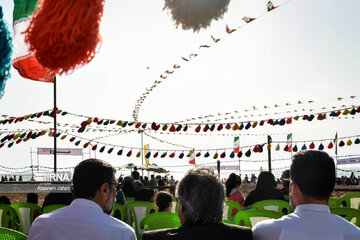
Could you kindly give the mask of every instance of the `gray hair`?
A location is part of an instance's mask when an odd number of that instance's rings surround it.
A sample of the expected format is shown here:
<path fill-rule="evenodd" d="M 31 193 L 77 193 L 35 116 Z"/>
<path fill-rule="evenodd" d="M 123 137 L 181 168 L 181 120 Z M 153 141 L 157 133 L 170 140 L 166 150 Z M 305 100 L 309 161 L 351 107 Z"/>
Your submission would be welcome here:
<path fill-rule="evenodd" d="M 209 168 L 199 167 L 200 168 L 191 169 L 186 173 L 184 177 L 180 182 L 177 190 L 178 202 L 182 204 L 185 222 L 189 224 L 206 224 L 220 222 L 222 221 L 223 208 L 224 204 L 225 196 L 224 186 L 222 184 L 217 178 L 213 170 Z"/>

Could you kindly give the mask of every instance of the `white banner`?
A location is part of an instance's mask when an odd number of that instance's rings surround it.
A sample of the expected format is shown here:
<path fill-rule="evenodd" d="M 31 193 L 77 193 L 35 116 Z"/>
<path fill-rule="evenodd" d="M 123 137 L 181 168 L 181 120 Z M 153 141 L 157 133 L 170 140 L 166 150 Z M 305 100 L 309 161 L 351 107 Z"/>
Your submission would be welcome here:
<path fill-rule="evenodd" d="M 83 154 L 83 149 L 71 148 L 57 148 L 57 155 L 65 155 L 78 156 L 82 156 Z M 54 148 L 37 148 L 37 154 L 40 155 L 53 155 L 54 153 Z"/>
<path fill-rule="evenodd" d="M 239 170 L 239 165 L 221 165 L 220 168 L 220 170 Z M 215 170 L 217 170 L 217 166 L 213 165 L 215 166 L 205 166 L 211 168 Z"/>
<path fill-rule="evenodd" d="M 355 158 L 339 159 L 337 161 L 337 165 L 350 164 L 359 164 L 360 162 L 360 157 L 353 157 Z"/>

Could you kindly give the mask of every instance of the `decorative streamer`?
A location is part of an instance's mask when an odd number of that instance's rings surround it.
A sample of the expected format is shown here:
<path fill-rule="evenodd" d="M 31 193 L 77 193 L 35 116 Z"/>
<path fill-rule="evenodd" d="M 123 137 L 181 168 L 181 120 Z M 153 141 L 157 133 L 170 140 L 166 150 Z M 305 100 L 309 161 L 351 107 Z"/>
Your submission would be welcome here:
<path fill-rule="evenodd" d="M 53 74 L 61 74 L 71 72 L 91 61 L 94 57 L 98 46 L 101 41 L 101 37 L 99 33 L 100 22 L 103 12 L 105 0 L 78 0 L 74 1 L 60 0 L 55 1 L 51 0 L 40 0 L 37 8 L 34 12 L 30 24 L 25 32 L 25 41 L 30 44 L 30 50 L 34 52 L 36 58 L 42 66 L 46 68 Z"/>
<path fill-rule="evenodd" d="M 11 61 L 11 57 L 13 49 L 12 38 L 7 24 L 3 18 L 3 10 L 1 5 L 0 8 L 0 100 L 4 94 L 6 81 L 10 76 Z"/>

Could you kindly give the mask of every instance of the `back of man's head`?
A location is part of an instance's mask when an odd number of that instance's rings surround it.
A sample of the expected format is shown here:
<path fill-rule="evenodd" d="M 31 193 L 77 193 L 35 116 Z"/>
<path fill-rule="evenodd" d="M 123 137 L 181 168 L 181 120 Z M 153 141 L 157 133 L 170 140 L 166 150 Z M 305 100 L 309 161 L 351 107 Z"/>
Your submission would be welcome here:
<path fill-rule="evenodd" d="M 309 197 L 316 199 L 323 200 L 328 199 L 332 192 L 334 188 L 335 182 L 335 165 L 333 160 L 327 153 L 322 151 L 309 150 L 307 151 L 302 151 L 293 156 L 292 165 L 291 163 L 290 172 L 291 180 L 296 183 L 299 187 L 304 196 Z"/>
<path fill-rule="evenodd" d="M 187 224 L 205 224 L 221 222 L 222 218 L 224 200 L 225 198 L 224 187 L 217 178 L 213 170 L 209 168 L 202 167 L 189 170 L 179 184 L 178 190 L 178 200 L 181 205 L 182 203 L 182 210 L 184 215 L 184 219 Z"/>
<path fill-rule="evenodd" d="M 75 168 L 73 176 L 73 188 L 74 186 L 73 192 L 75 198 L 83 198 L 90 199 L 94 198 L 97 191 L 103 183 L 112 183 L 116 180 L 114 175 L 116 171 L 110 164 L 104 161 L 96 159 L 88 159 L 79 163 Z"/>

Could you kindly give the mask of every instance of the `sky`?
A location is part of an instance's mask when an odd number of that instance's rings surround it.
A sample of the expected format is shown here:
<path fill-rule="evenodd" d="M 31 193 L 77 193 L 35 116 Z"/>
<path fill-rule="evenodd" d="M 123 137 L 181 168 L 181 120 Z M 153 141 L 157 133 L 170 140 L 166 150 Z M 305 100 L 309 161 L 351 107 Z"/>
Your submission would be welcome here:
<path fill-rule="evenodd" d="M 132 121 L 132 113 L 137 100 L 166 70 L 170 70 L 175 63 L 181 66 L 150 93 L 142 105 L 138 117 L 141 122 L 170 123 L 212 114 L 211 123 L 221 117 L 223 124 L 232 120 L 223 118 L 231 116 L 243 116 L 236 121 L 260 120 L 264 118 L 294 116 L 294 110 L 307 114 L 318 111 L 323 107 L 359 106 L 360 46 L 359 14 L 360 2 L 355 0 L 336 1 L 332 0 L 307 0 L 273 1 L 273 5 L 281 7 L 266 13 L 266 0 L 253 1 L 245 0 L 232 0 L 222 19 L 212 21 L 210 27 L 196 32 L 175 27 L 170 15 L 163 9 L 164 1 L 151 1 L 143 0 L 125 1 L 107 0 L 100 28 L 102 43 L 100 50 L 90 63 L 68 75 L 57 76 L 57 108 L 76 114 L 100 118 Z M 264 126 L 236 132 L 240 139 L 240 146 L 247 146 L 266 142 L 267 136 L 271 134 L 273 141 L 286 141 L 286 135 L 291 133 L 299 148 L 307 141 L 334 138 L 336 131 L 339 137 L 360 135 L 359 114 L 352 117 L 344 116 L 335 120 L 328 119 L 321 121 L 296 121 L 286 126 Z M 51 109 L 53 105 L 53 85 L 21 78 L 16 70 L 12 69 L 12 77 L 8 79 L 4 95 L 0 102 L 0 115 L 19 116 Z M 168 149 L 169 154 L 175 150 L 192 149 L 218 149 L 219 154 L 225 149 L 233 146 L 235 132 L 225 130 L 208 134 L 195 134 L 193 127 L 188 135 L 166 134 L 150 131 L 143 135 L 143 143 L 155 149 Z M 141 136 L 137 133 L 130 133 L 109 137 L 104 137 L 115 132 L 72 133 L 88 139 L 102 137 L 99 142 L 134 148 L 132 157 L 117 156 L 115 152 L 110 154 L 91 151 L 87 148 L 83 157 L 68 157 L 58 156 L 58 167 L 71 167 L 87 157 L 95 157 L 105 160 L 118 167 L 131 162 L 141 166 L 141 158 L 136 158 L 137 148 L 141 148 Z M 53 167 L 52 156 L 36 156 L 36 147 L 52 147 L 53 139 L 45 136 L 34 140 L 0 149 L 0 166 L 19 168 L 31 165 L 31 159 L 43 166 Z M 182 159 L 165 157 L 149 160 L 166 168 L 178 179 L 191 167 L 186 156 Z M 267 169 L 267 151 L 240 158 L 242 174 L 258 173 L 259 168 Z M 290 165 L 291 152 L 275 151 L 272 145 L 273 168 L 284 168 Z M 14 125 L 0 125 L 0 132 L 22 129 L 49 129 L 53 124 L 25 123 Z M 360 144 L 339 148 L 338 156 L 360 155 Z M 12 25 L 12 0 L 0 0 L 6 20 Z M 86 119 L 69 115 L 57 118 L 60 124 L 79 124 Z M 215 165 L 214 151 L 210 151 L 211 158 L 196 158 L 198 164 Z M 76 146 L 67 139 L 58 141 L 59 148 L 72 148 Z M 227 150 L 227 157 L 221 160 L 224 165 L 237 165 L 236 159 L 228 158 L 231 151 Z M 259 17 L 255 21 L 245 25 L 242 16 Z M 242 27 L 228 35 L 225 30 L 226 24 L 231 28 Z M 188 62 L 183 61 L 181 57 L 189 58 L 192 53 L 199 54 Z M 215 45 L 211 36 L 221 39 Z M 52 118 L 42 118 L 38 120 L 51 122 Z M 334 157 L 334 149 L 325 150 Z M 281 174 L 282 169 L 274 172 L 277 177 Z M 210 48 L 199 48 L 200 45 L 210 45 Z M 200 123 L 206 119 L 198 119 L 192 122 Z M 226 177 L 231 172 L 225 171 L 222 177 Z M 355 169 L 355 165 L 341 167 Z M 330 140 L 322 142 L 326 147 Z M 272 106 L 264 110 L 263 105 Z M 296 105 L 299 100 L 305 104 Z M 275 104 L 282 106 L 274 109 Z M 254 105 L 258 110 L 252 110 Z M 249 149 L 243 148 L 244 153 Z"/>

